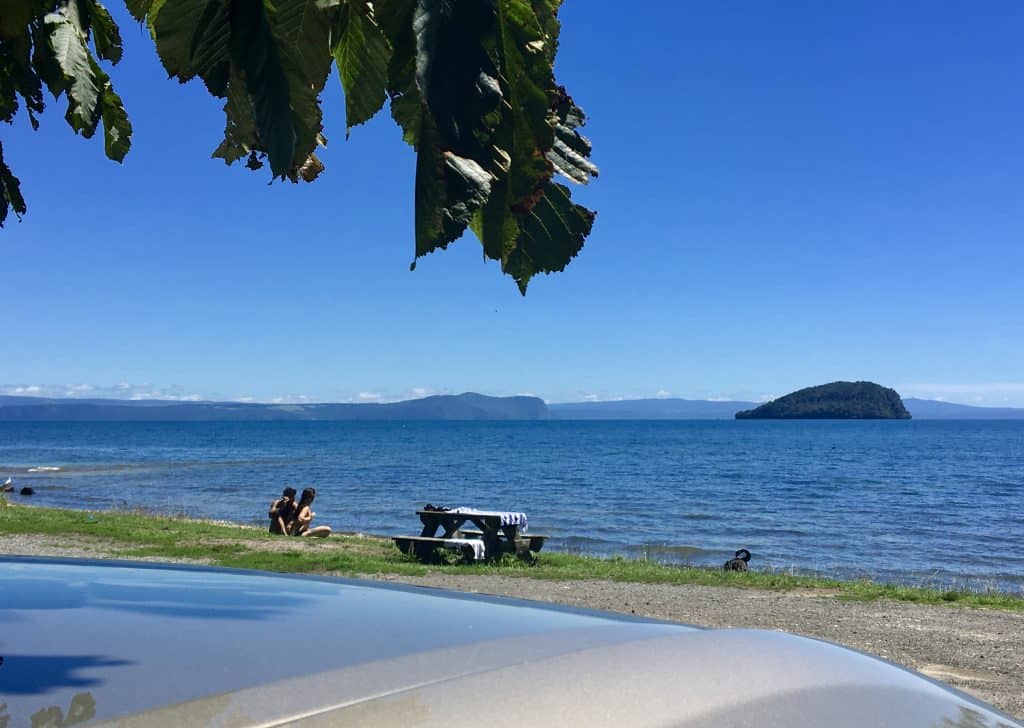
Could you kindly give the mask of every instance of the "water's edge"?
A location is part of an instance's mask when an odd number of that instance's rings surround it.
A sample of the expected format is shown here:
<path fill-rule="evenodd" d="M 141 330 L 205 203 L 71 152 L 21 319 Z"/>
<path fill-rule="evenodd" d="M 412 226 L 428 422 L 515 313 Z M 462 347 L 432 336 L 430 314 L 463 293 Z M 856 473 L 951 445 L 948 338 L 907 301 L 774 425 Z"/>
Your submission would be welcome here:
<path fill-rule="evenodd" d="M 141 506 L 159 511 L 246 523 L 262 523 L 267 505 L 284 484 L 318 488 L 317 518 L 341 530 L 391 535 L 419 532 L 414 511 L 426 502 L 526 511 L 534 530 L 552 537 L 545 548 L 586 554 L 638 556 L 674 563 L 719 564 L 738 547 L 750 548 L 760 568 L 922 585 L 1024 592 L 1024 556 L 1017 550 L 1024 537 L 1024 422 L 565 422 L 531 423 L 304 423 L 0 423 L 0 478 L 36 488 L 33 504 L 92 509 Z"/>

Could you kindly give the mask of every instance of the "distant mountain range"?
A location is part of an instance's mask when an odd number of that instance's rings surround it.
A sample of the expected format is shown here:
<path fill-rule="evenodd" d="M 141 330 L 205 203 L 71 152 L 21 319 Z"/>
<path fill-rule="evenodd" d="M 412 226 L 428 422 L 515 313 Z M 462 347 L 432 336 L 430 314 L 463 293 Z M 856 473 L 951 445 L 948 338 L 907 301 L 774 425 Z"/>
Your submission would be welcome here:
<path fill-rule="evenodd" d="M 357 403 L 282 404 L 216 402 L 190 402 L 155 400 L 51 399 L 0 396 L 0 421 L 259 421 L 282 420 L 529 420 L 548 419 L 550 415 L 543 400 L 535 397 L 493 397 L 472 393 L 457 395 L 439 395 L 392 403 Z"/>
<path fill-rule="evenodd" d="M 158 400 L 66 399 L 11 396 L 0 396 L 0 421 L 261 421 L 284 420 L 576 420 L 685 420 L 733 419 L 737 411 L 755 408 L 758 403 L 743 401 L 717 401 L 670 398 L 548 404 L 538 397 L 494 397 L 472 393 L 439 395 L 393 403 L 365 403 L 275 404 L 220 402 L 189 402 Z M 915 419 L 1024 419 L 1024 408 L 979 407 L 928 400 L 909 398 L 902 401 Z"/>
<path fill-rule="evenodd" d="M 1024 408 L 998 407 L 986 407 L 972 406 L 941 401 L 912 398 L 905 398 L 902 402 L 915 419 L 1024 419 Z"/>

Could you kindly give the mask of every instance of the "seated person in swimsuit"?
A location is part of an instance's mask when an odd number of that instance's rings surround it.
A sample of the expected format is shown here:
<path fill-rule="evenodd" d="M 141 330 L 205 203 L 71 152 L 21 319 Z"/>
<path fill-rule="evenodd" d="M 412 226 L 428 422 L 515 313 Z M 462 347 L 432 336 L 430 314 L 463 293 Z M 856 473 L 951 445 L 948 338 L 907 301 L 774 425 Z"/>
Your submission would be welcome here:
<path fill-rule="evenodd" d="M 274 534 L 285 535 L 289 534 L 289 525 L 294 519 L 296 512 L 295 496 L 297 491 L 289 486 L 282 491 L 282 496 L 272 502 L 268 514 L 270 520 L 269 531 Z"/>
<path fill-rule="evenodd" d="M 301 498 L 296 508 L 296 515 L 289 528 L 289 534 L 293 536 L 310 537 L 325 537 L 331 534 L 331 528 L 325 525 L 310 527 L 315 513 L 310 510 L 316 494 L 315 488 L 305 488 L 302 493 Z"/>

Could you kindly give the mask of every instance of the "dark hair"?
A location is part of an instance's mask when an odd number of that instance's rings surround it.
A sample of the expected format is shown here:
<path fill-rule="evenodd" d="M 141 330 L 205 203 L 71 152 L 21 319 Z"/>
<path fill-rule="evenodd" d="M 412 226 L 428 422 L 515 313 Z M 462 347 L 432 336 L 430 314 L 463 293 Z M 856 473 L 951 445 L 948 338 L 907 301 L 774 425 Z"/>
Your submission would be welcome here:
<path fill-rule="evenodd" d="M 296 493 L 296 489 L 292 487 L 285 487 L 282 493 L 283 497 L 294 499 Z"/>
<path fill-rule="evenodd" d="M 312 503 L 315 497 L 316 493 L 315 489 L 311 487 L 303 489 L 301 497 L 299 507 L 307 506 Z"/>
<path fill-rule="evenodd" d="M 294 519 L 297 511 L 297 507 L 294 501 L 285 501 L 279 506 L 278 513 L 279 516 L 283 521 L 287 530 L 290 526 L 290 522 Z"/>

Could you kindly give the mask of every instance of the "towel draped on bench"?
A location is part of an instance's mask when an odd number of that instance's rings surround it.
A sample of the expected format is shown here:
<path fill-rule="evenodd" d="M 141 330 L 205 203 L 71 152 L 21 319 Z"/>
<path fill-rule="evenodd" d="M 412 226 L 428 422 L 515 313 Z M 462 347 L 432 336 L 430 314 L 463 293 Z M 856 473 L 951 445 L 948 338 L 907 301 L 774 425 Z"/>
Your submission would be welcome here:
<path fill-rule="evenodd" d="M 480 517 L 498 517 L 502 526 L 516 525 L 521 532 L 525 533 L 528 529 L 528 520 L 526 514 L 521 512 L 489 511 L 463 507 L 450 509 L 449 513 L 455 513 L 459 515 L 475 516 Z"/>
<path fill-rule="evenodd" d="M 485 546 L 483 540 L 474 538 L 470 539 L 464 538 L 451 538 L 442 540 L 445 546 L 457 546 L 470 545 L 473 551 L 475 560 L 479 561 L 485 559 Z"/>

